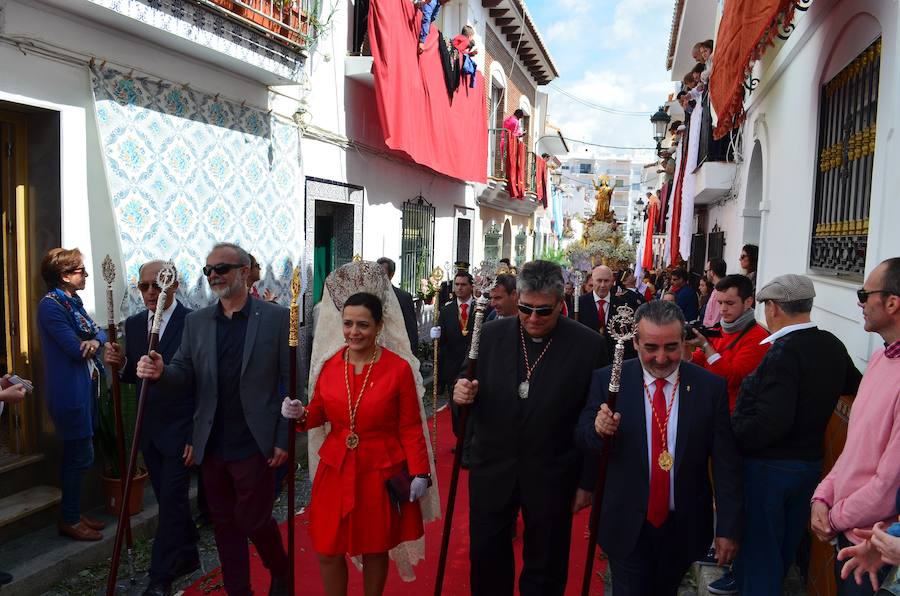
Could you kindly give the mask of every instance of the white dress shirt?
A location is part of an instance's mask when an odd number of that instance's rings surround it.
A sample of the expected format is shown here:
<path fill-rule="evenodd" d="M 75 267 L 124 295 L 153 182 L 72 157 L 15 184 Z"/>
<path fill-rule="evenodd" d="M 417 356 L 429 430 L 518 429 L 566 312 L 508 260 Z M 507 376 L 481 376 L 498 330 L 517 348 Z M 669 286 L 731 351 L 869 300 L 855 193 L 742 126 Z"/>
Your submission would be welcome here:
<path fill-rule="evenodd" d="M 605 296 L 601 297 L 593 290 L 593 295 L 595 306 L 599 314 L 599 309 L 598 304 L 600 300 L 604 300 L 605 302 L 603 305 L 604 313 L 604 317 L 603 319 L 606 324 L 609 320 L 609 311 L 610 307 L 611 293 L 609 293 Z"/>
<path fill-rule="evenodd" d="M 786 326 L 773 333 L 759 343 L 760 345 L 773 343 L 777 340 L 795 331 L 807 329 L 816 328 L 816 324 L 812 322 L 802 323 Z"/>
<path fill-rule="evenodd" d="M 159 331 L 159 338 L 162 338 L 166 327 L 174 311 L 175 305 L 177 301 L 173 300 L 162 313 Z M 154 317 L 154 313 L 152 311 L 148 313 L 147 329 L 148 337 L 151 331 Z"/>
<path fill-rule="evenodd" d="M 649 472 L 654 466 L 658 466 L 658 461 L 654 460 L 652 452 L 652 436 L 659 433 L 657 422 L 653 415 L 652 403 L 651 401 L 656 390 L 655 383 L 657 379 L 643 367 L 645 424 L 647 441 L 648 473 L 648 487 L 650 480 Z M 663 389 L 667 407 L 671 404 L 671 410 L 668 421 L 666 450 L 675 458 L 678 415 L 678 388 L 676 384 L 680 371 L 677 369 L 664 379 L 668 382 Z M 669 511 L 675 511 L 674 495 L 675 483 L 675 465 L 669 472 Z M 665 420 L 665 412 L 656 412 L 661 425 Z M 671 400 L 675 400 L 674 405 Z"/>

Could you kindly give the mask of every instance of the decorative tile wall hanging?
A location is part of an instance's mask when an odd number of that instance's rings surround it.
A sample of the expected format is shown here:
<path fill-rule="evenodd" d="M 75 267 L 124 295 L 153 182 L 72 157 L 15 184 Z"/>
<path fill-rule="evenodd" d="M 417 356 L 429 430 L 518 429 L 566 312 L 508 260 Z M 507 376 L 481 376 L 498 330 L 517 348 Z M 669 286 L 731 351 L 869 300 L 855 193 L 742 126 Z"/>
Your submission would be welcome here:
<path fill-rule="evenodd" d="M 261 286 L 272 290 L 284 305 L 289 301 L 290 271 L 304 256 L 303 192 L 297 129 L 257 109 L 246 107 L 166 81 L 130 75 L 108 67 L 90 70 L 102 152 L 129 286 L 134 288 L 141 263 L 154 259 L 173 259 L 180 273 L 179 299 L 194 309 L 214 301 L 201 270 L 209 250 L 218 241 L 236 242 L 256 256 L 262 266 Z M 138 292 L 131 290 L 123 307 L 123 315 L 131 314 L 143 308 Z"/>

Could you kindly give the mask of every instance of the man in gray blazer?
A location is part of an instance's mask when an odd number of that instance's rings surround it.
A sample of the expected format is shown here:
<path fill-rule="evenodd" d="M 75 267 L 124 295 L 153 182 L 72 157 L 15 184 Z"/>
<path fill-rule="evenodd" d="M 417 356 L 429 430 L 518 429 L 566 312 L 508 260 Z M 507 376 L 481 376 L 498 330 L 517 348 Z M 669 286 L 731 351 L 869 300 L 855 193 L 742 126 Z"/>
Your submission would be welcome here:
<path fill-rule="evenodd" d="M 264 564 L 273 575 L 269 594 L 287 594 L 287 557 L 272 511 L 274 501 L 275 469 L 287 460 L 288 423 L 280 414 L 281 397 L 289 384 L 289 311 L 283 307 L 250 297 L 245 288 L 251 260 L 247 252 L 235 244 L 218 243 L 210 253 L 203 271 L 213 292 L 220 298 L 215 305 L 187 314 L 179 350 L 167 366 L 156 352 L 142 358 L 136 367 L 138 377 L 156 382 L 161 391 L 193 391 L 197 399 L 189 457 L 201 467 L 226 589 L 230 596 L 251 595 L 247 538 L 253 542 Z"/>

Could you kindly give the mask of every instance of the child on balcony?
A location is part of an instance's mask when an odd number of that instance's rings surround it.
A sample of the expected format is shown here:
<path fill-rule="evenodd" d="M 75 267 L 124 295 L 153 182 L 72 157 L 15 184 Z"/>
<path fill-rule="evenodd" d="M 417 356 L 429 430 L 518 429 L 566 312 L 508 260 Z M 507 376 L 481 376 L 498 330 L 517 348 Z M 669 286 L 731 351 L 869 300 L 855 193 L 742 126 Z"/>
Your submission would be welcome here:
<path fill-rule="evenodd" d="M 461 67 L 460 71 L 462 78 L 469 77 L 469 87 L 475 87 L 475 75 L 477 67 L 472 57 L 478 53 L 475 47 L 474 37 L 475 31 L 471 26 L 465 25 L 462 29 L 461 34 L 456 36 L 452 41 L 452 45 L 456 48 L 459 53 L 461 60 Z"/>

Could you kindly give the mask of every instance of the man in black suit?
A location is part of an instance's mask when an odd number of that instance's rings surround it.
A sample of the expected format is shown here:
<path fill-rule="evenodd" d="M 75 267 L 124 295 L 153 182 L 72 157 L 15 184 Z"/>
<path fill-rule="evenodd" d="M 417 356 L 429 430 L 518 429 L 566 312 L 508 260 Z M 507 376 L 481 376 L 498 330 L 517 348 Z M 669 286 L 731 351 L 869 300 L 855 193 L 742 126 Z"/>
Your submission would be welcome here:
<path fill-rule="evenodd" d="M 636 278 L 633 270 L 628 269 L 623 272 L 621 282 L 622 290 L 617 296 L 625 305 L 629 306 L 632 310 L 636 311 L 639 306 L 646 302 L 645 297 L 636 289 Z"/>
<path fill-rule="evenodd" d="M 574 284 L 570 281 L 566 281 L 564 287 L 564 300 L 566 305 L 567 315 L 570 318 L 574 318 L 574 302 L 575 298 L 574 293 Z"/>
<path fill-rule="evenodd" d="M 140 445 L 159 507 L 159 522 L 153 545 L 146 596 L 164 596 L 170 594 L 172 581 L 199 568 L 198 533 L 192 520 L 188 496 L 192 468 L 186 464 L 187 447 L 191 442 L 195 401 L 193 392 L 189 390 L 165 392 L 152 385 L 148 389 L 147 402 L 140 439 Z M 150 326 L 158 303 L 160 289 L 156 282 L 157 274 L 164 265 L 164 261 L 151 261 L 140 267 L 138 286 L 147 309 L 128 318 L 125 323 L 125 354 L 117 343 L 107 343 L 103 359 L 112 370 L 121 370 L 121 382 L 135 384 L 139 394 L 142 381 L 136 377 L 136 366 L 140 358 L 147 353 Z M 158 350 L 167 364 L 173 358 L 180 344 L 185 317 L 190 311 L 174 299 L 178 284 L 177 280 L 166 292 L 166 307 L 162 314 Z"/>
<path fill-rule="evenodd" d="M 418 325 L 412 295 L 398 287 L 392 285 L 395 294 L 400 304 L 409 341 L 411 353 L 416 354 L 418 346 Z M 390 280 L 393 278 L 395 271 L 395 265 L 394 261 L 386 257 L 382 257 L 376 260 Z"/>
<path fill-rule="evenodd" d="M 603 335 L 607 346 L 608 353 L 612 356 L 615 345 L 615 341 L 609 334 L 607 326 L 611 317 L 617 314 L 617 307 L 629 305 L 625 300 L 612 294 L 611 290 L 614 284 L 614 274 L 610 268 L 600 264 L 591 271 L 591 278 L 593 285 L 593 291 L 582 295 L 579 299 L 579 322 Z M 626 342 L 625 349 L 625 359 L 635 358 L 636 354 L 634 347 Z"/>
<path fill-rule="evenodd" d="M 439 343 L 439 374 L 442 387 L 451 387 L 459 376 L 467 358 L 474 322 L 473 278 L 469 273 L 459 270 L 454 278 L 453 286 L 455 298 L 444 305 L 440 310 L 438 324 L 442 328 Z M 458 407 L 451 402 L 452 426 L 454 434 L 458 433 Z"/>
<path fill-rule="evenodd" d="M 517 278 L 519 315 L 486 323 L 482 330 L 476 381 L 459 380 L 454 389 L 454 402 L 471 407 L 469 423 L 474 429 L 469 472 L 471 589 L 474 596 L 512 596 L 515 583 L 515 562 L 510 536 L 521 509 L 525 523 L 523 565 L 518 592 L 524 596 L 548 596 L 565 594 L 573 512 L 588 506 L 594 483 L 593 469 L 585 468 L 573 440 L 575 426 L 586 399 L 593 370 L 609 363 L 602 338 L 561 314 L 563 291 L 562 270 L 548 261 L 533 261 L 524 265 Z"/>
<path fill-rule="evenodd" d="M 725 566 L 736 556 L 741 529 L 742 509 L 741 461 L 730 424 L 725 380 L 682 360 L 684 316 L 674 303 L 653 300 L 637 309 L 635 343 L 640 358 L 623 363 L 616 413 L 612 413 L 606 403 L 612 367 L 594 372 L 588 404 L 581 415 L 576 433 L 577 444 L 588 454 L 599 454 L 605 442 L 613 438 L 600 515 L 598 543 L 609 558 L 615 596 L 674 595 L 690 564 L 705 555 L 713 536 L 713 493 L 716 508 L 715 539 L 717 562 Z M 712 482 L 707 464 L 712 459 Z"/>

